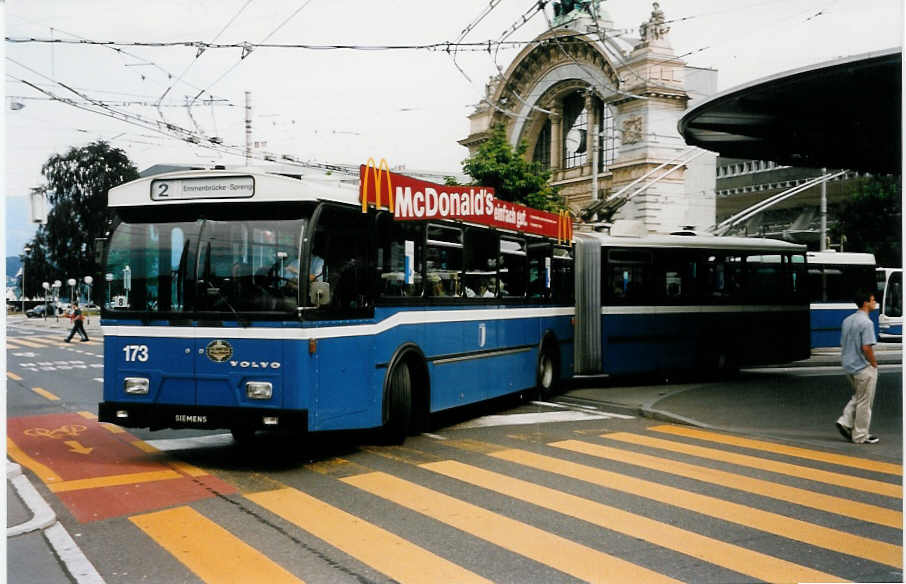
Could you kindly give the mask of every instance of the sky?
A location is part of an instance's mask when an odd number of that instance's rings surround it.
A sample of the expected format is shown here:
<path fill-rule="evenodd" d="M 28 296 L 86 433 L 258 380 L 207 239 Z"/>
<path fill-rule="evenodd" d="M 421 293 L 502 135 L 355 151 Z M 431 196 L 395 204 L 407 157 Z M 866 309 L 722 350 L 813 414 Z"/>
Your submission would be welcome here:
<path fill-rule="evenodd" d="M 259 47 L 240 60 L 241 48 L 209 49 L 197 57 L 194 46 L 113 48 L 78 44 L 7 43 L 4 47 L 6 73 L 4 123 L 5 255 L 17 255 L 35 230 L 27 221 L 26 193 L 43 182 L 40 167 L 51 156 L 102 138 L 123 149 L 140 170 L 159 163 L 240 165 L 242 157 L 217 152 L 47 98 L 21 81 L 31 82 L 58 96 L 80 99 L 64 85 L 91 99 L 119 103 L 111 106 L 154 122 L 160 120 L 222 138 L 224 145 L 244 146 L 244 93 L 251 92 L 254 141 L 267 143 L 261 149 L 312 161 L 359 164 L 371 157 L 410 169 L 458 173 L 468 151 L 456 142 L 469 134 L 468 114 L 483 95 L 485 81 L 501 67 L 504 71 L 519 50 L 460 52 L 455 63 L 447 51 L 313 50 Z M 473 23 L 464 41 L 496 41 L 537 2 L 530 0 L 400 0 L 376 2 L 331 0 L 158 0 L 152 3 L 128 0 L 7 0 L 2 8 L 7 37 L 128 42 L 190 42 L 382 45 L 421 44 L 456 40 Z M 660 5 L 670 23 L 673 49 L 690 65 L 718 69 L 718 91 L 801 66 L 903 45 L 903 0 L 661 0 Z M 633 37 L 651 12 L 651 3 L 634 0 L 605 0 L 602 4 L 617 29 L 630 29 Z M 509 38 L 528 41 L 549 28 L 545 18 L 536 15 Z M 203 89 L 191 110 L 184 106 Z M 152 106 L 166 93 L 159 112 Z"/>

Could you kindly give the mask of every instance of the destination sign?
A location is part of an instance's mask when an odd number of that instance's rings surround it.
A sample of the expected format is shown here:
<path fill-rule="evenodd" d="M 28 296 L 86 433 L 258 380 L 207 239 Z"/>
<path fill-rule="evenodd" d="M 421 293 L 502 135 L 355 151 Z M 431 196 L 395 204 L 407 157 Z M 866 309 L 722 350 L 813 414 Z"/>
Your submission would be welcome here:
<path fill-rule="evenodd" d="M 153 180 L 151 184 L 151 199 L 156 201 L 222 198 L 252 198 L 255 188 L 253 176 L 237 176 L 235 177 L 195 178 L 165 179 Z"/>

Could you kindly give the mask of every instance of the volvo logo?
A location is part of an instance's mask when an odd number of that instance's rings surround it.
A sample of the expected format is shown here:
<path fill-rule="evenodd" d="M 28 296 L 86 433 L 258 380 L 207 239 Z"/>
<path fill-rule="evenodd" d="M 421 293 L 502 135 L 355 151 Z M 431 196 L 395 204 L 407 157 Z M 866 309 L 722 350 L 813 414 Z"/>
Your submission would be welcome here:
<path fill-rule="evenodd" d="M 282 366 L 280 362 L 262 361 L 241 361 L 231 360 L 229 364 L 233 367 L 247 368 L 278 369 Z"/>
<path fill-rule="evenodd" d="M 214 362 L 222 363 L 228 360 L 233 354 L 232 346 L 226 340 L 214 340 L 209 343 L 206 348 L 206 354 L 208 358 Z"/>

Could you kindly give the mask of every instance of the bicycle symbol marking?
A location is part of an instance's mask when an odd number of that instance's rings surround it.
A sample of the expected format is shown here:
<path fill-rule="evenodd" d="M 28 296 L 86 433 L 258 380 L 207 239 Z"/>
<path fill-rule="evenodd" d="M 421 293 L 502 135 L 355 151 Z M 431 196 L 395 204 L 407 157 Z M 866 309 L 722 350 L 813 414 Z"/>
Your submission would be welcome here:
<path fill-rule="evenodd" d="M 56 429 L 52 430 L 44 428 L 32 428 L 25 430 L 25 434 L 29 436 L 56 439 L 67 437 L 73 438 L 78 436 L 88 428 L 86 426 L 77 424 L 72 424 L 68 425 L 64 425 Z"/>

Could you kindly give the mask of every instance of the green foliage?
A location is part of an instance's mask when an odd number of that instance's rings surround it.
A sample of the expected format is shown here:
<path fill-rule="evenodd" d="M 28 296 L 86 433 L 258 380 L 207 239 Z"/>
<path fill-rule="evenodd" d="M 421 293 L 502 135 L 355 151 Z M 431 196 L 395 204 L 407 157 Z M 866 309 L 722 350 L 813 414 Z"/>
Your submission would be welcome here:
<path fill-rule="evenodd" d="M 442 183 L 446 186 L 462 186 L 454 176 L 444 176 L 444 183 Z"/>
<path fill-rule="evenodd" d="M 837 215 L 839 219 L 836 225 L 831 228 L 830 233 L 832 240 L 839 241 L 845 236 L 843 251 L 852 251 L 874 253 L 878 266 L 891 267 L 901 267 L 902 257 L 902 205 L 900 176 L 871 177 L 861 183 L 853 196 L 841 205 Z"/>
<path fill-rule="evenodd" d="M 41 295 L 41 282 L 58 279 L 64 282 L 71 277 L 81 281 L 84 276 L 91 275 L 97 283 L 102 282 L 101 269 L 94 260 L 95 238 L 104 236 L 113 215 L 107 206 L 107 192 L 112 188 L 139 177 L 137 169 L 120 148 L 111 148 L 105 141 L 98 141 L 79 148 L 72 147 L 65 155 L 55 154 L 41 167 L 47 183 L 38 189 L 44 191 L 51 206 L 46 225 L 41 226 L 30 244 L 32 250 L 28 257 L 26 285 L 28 295 Z M 103 287 L 95 285 L 95 293 Z"/>
<path fill-rule="evenodd" d="M 556 212 L 561 209 L 565 208 L 555 188 L 548 184 L 552 173 L 542 167 L 540 163 L 526 160 L 524 156 L 528 147 L 523 140 L 514 150 L 507 140 L 504 125 L 498 125 L 492 128 L 490 137 L 473 156 L 463 161 L 463 171 L 473 179 L 473 185 L 492 187 L 495 191 L 495 196 L 503 200 L 519 203 L 538 209 Z"/>

